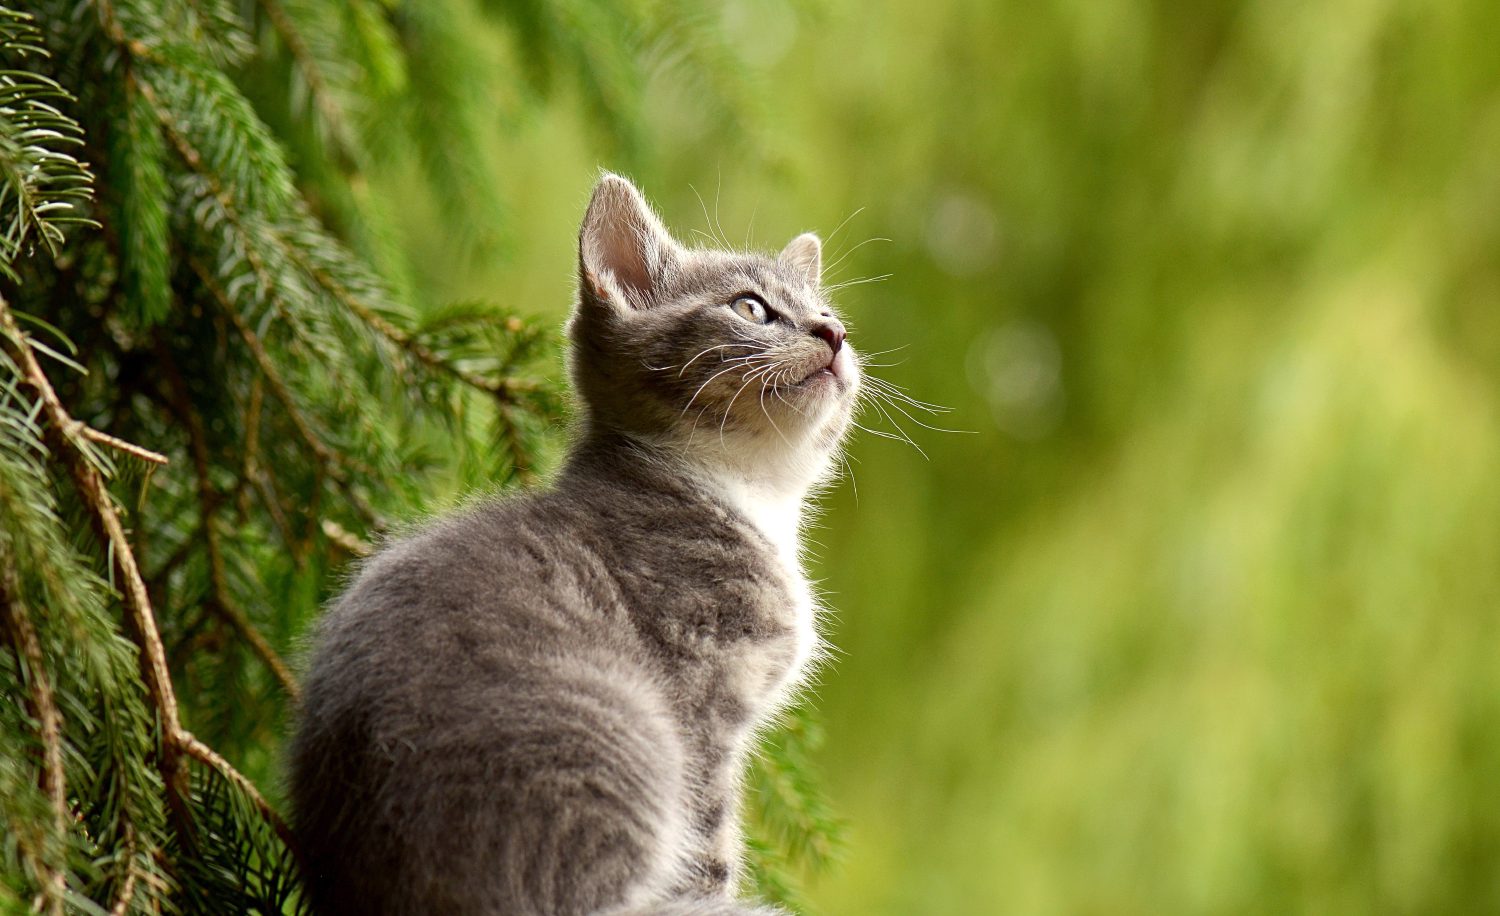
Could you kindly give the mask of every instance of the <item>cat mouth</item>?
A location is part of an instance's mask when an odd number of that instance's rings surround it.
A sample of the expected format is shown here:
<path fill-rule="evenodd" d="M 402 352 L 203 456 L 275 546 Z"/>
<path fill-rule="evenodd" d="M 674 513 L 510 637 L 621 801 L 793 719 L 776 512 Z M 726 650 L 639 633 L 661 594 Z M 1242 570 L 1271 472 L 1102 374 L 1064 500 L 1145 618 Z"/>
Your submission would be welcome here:
<path fill-rule="evenodd" d="M 841 397 L 850 383 L 850 368 L 847 364 L 841 365 L 841 359 L 837 355 L 816 366 L 793 385 L 800 391 L 811 393 L 818 392 Z"/>
<path fill-rule="evenodd" d="M 837 359 L 830 359 L 825 365 L 817 367 L 807 374 L 797 383 L 797 387 L 805 387 L 824 382 L 836 382 L 840 379 L 840 375 L 836 367 Z"/>

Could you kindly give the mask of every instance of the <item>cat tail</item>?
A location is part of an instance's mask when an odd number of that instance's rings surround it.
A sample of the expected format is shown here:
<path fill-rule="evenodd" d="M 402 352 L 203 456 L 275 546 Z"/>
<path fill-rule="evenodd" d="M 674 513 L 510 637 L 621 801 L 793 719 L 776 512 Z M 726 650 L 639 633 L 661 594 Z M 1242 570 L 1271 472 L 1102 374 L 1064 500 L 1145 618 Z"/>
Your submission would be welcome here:
<path fill-rule="evenodd" d="M 776 907 L 720 898 L 686 898 L 672 901 L 661 902 L 623 910 L 612 910 L 600 916 L 792 916 L 789 911 Z"/>

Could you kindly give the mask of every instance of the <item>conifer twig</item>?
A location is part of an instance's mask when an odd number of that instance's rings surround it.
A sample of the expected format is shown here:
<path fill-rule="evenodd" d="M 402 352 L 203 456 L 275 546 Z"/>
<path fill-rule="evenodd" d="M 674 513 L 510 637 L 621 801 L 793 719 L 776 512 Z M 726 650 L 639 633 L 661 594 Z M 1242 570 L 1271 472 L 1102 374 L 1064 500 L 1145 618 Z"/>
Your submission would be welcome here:
<path fill-rule="evenodd" d="M 128 617 L 132 637 L 138 646 L 141 671 L 161 728 L 161 751 L 157 762 L 169 795 L 169 802 L 185 811 L 189 787 L 185 757 L 192 757 L 210 766 L 249 797 L 263 817 L 296 856 L 297 850 L 288 826 L 247 778 L 183 727 L 163 645 L 144 580 L 113 501 L 100 473 L 74 437 L 74 421 L 62 404 L 6 303 L 0 296 L 0 329 L 15 345 L 26 382 L 40 397 L 62 460 L 68 465 L 98 535 L 105 542 Z"/>
<path fill-rule="evenodd" d="M 288 666 L 233 599 L 228 586 L 219 532 L 214 523 L 221 501 L 210 480 L 207 438 L 202 420 L 192 405 L 190 393 L 169 348 L 158 338 L 158 354 L 162 361 L 180 416 L 187 428 L 197 484 L 205 545 L 208 556 L 213 609 L 240 634 L 280 683 L 293 702 L 300 702 L 300 689 Z"/>
<path fill-rule="evenodd" d="M 345 494 L 366 519 L 375 524 L 378 517 L 372 508 L 354 492 L 346 467 L 350 459 L 332 449 L 314 433 L 260 339 L 239 315 L 225 293 L 208 272 L 195 258 L 190 258 L 189 263 L 241 336 L 275 397 L 281 402 L 299 436 L 319 460 L 331 477 L 342 486 Z"/>
<path fill-rule="evenodd" d="M 136 840 L 134 827 L 128 821 L 125 826 L 125 879 L 110 911 L 110 916 L 126 916 L 130 904 L 133 899 L 137 880 L 137 871 L 135 863 L 136 849 Z"/>
<path fill-rule="evenodd" d="M 263 10 L 307 83 L 308 90 L 323 119 L 328 125 L 337 150 L 350 167 L 356 163 L 356 145 L 350 138 L 345 116 L 332 95 L 328 82 L 310 48 L 283 6 L 276 0 L 258 0 L 258 4 Z"/>
<path fill-rule="evenodd" d="M 199 524 L 174 550 L 172 554 L 147 578 L 148 592 L 156 592 L 165 585 L 168 576 L 179 566 L 183 563 L 191 552 L 202 532 L 202 525 L 201 520 Z"/>
<path fill-rule="evenodd" d="M 0 558 L 0 622 L 8 632 L 18 663 L 29 675 L 32 712 L 37 721 L 43 750 L 40 784 L 51 805 L 55 830 L 60 837 L 66 834 L 69 815 L 62 755 L 62 721 L 47 672 L 39 638 L 25 606 L 21 604 L 15 571 L 6 558 Z M 39 861 L 39 868 L 48 873 L 43 892 L 50 913 L 62 916 L 66 886 L 66 872 Z"/>
<path fill-rule="evenodd" d="M 249 512 L 249 490 L 259 471 L 259 443 L 264 385 L 264 378 L 257 374 L 252 380 L 248 407 L 246 409 L 243 462 L 240 476 L 235 489 L 238 510 L 242 520 Z"/>
<path fill-rule="evenodd" d="M 360 301 L 333 278 L 313 265 L 303 262 L 302 266 L 331 294 L 363 322 L 392 343 L 428 367 L 448 374 L 467 385 L 485 393 L 504 403 L 512 403 L 517 393 L 529 390 L 535 386 L 512 378 L 490 379 L 461 368 L 432 350 L 412 334 L 397 326 Z M 301 259 L 292 251 L 294 259 Z"/>
<path fill-rule="evenodd" d="M 174 733 L 179 721 L 177 701 L 165 659 L 165 654 L 147 590 L 119 516 L 100 474 L 76 440 L 78 426 L 62 404 L 6 303 L 0 296 L 0 327 L 15 344 L 27 384 L 38 393 L 63 459 L 68 466 L 99 535 L 110 548 L 110 554 L 132 632 L 140 652 L 140 663 L 146 688 L 168 734 Z M 162 764 L 163 774 L 173 791 L 186 791 L 170 740 L 165 742 Z"/>
<path fill-rule="evenodd" d="M 169 460 L 166 456 L 103 432 L 80 422 L 75 420 L 79 433 L 90 440 L 129 454 L 142 460 L 161 465 L 169 465 Z"/>
<path fill-rule="evenodd" d="M 300 247 L 289 243 L 279 231 L 272 234 L 279 247 L 321 287 L 370 328 L 427 367 L 447 374 L 505 404 L 514 404 L 518 394 L 536 389 L 534 384 L 509 377 L 490 379 L 461 368 L 434 351 L 409 332 L 395 325 L 357 297 L 334 277 L 308 260 Z M 242 233 L 247 233 L 237 207 L 217 176 L 205 166 L 203 157 L 172 120 L 149 85 L 136 79 L 136 84 L 153 108 L 173 147 L 186 165 L 204 179 L 230 222 Z M 246 245 L 243 252 L 257 276 L 268 277 L 269 273 L 253 246 Z M 195 262 L 194 269 L 208 282 L 205 272 Z"/>
<path fill-rule="evenodd" d="M 176 739 L 182 751 L 188 756 L 211 768 L 222 777 L 233 784 L 246 795 L 292 853 L 297 856 L 299 849 L 296 840 L 288 824 L 268 802 L 251 781 L 242 774 L 220 755 L 186 730 L 177 729 Z"/>

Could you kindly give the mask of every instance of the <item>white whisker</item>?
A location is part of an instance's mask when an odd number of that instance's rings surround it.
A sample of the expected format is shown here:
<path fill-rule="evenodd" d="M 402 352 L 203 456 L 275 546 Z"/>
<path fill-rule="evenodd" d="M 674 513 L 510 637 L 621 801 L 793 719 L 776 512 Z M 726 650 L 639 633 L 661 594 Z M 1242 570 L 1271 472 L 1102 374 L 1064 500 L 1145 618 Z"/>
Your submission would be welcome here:
<path fill-rule="evenodd" d="M 760 354 L 753 354 L 745 357 L 738 357 L 725 361 L 732 364 L 725 368 L 720 370 L 712 375 L 697 389 L 684 408 L 681 414 L 685 414 L 705 388 L 721 375 L 748 364 L 753 359 L 757 358 Z"/>
<path fill-rule="evenodd" d="M 735 402 L 741 393 L 758 378 L 763 377 L 776 369 L 775 363 L 757 368 L 745 374 L 744 382 L 731 399 L 724 411 L 724 415 L 721 421 L 719 433 L 721 448 L 724 444 L 723 437 L 728 418 Z"/>
<path fill-rule="evenodd" d="M 752 348 L 759 345 L 742 343 L 729 343 L 727 344 L 720 344 L 708 347 L 698 353 L 681 366 L 677 376 L 680 377 L 691 364 L 701 357 L 712 351 L 732 347 L 748 347 Z"/>
<path fill-rule="evenodd" d="M 828 236 L 824 241 L 825 244 L 831 243 L 838 234 L 850 221 L 864 211 L 865 207 L 860 207 L 847 216 Z"/>
<path fill-rule="evenodd" d="M 891 242 L 891 239 L 883 237 L 872 237 L 852 247 L 841 255 L 831 264 L 825 269 L 825 273 L 830 272 L 837 268 L 841 263 L 856 251 L 868 244 L 875 242 Z"/>
<path fill-rule="evenodd" d="M 859 278 L 830 285 L 824 287 L 825 292 L 835 292 L 856 286 L 879 282 L 889 279 L 895 275 L 887 273 L 883 275 Z"/>

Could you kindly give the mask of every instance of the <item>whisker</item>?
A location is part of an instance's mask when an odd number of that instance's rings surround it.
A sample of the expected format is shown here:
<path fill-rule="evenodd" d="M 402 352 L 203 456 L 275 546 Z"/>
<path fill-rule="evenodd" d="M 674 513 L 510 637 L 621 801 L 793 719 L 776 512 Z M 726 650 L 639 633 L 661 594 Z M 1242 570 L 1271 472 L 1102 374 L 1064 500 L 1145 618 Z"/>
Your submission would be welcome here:
<path fill-rule="evenodd" d="M 897 435 L 884 431 L 865 426 L 855 421 L 851 420 L 851 425 L 864 432 L 878 437 L 903 442 L 909 442 L 909 440 Z"/>
<path fill-rule="evenodd" d="M 842 253 L 834 262 L 825 269 L 826 272 L 830 272 L 835 269 L 846 259 L 856 251 L 868 244 L 875 242 L 891 242 L 891 239 L 883 237 L 872 237 L 852 247 L 847 251 Z"/>
<path fill-rule="evenodd" d="M 946 413 L 951 412 L 952 408 L 921 401 L 913 397 L 902 387 L 886 380 L 866 373 L 864 380 L 869 382 L 872 388 L 883 392 L 912 406 L 934 414 Z"/>
<path fill-rule="evenodd" d="M 903 391 L 884 388 L 878 384 L 870 386 L 869 393 L 872 397 L 880 397 L 914 422 L 933 431 L 969 434 L 976 432 L 971 430 L 959 430 L 942 428 L 929 425 L 907 413 L 900 405 L 904 403 L 908 406 L 935 415 L 951 412 L 951 408 L 941 407 L 916 400 Z M 875 380 L 886 385 L 882 380 Z"/>
<path fill-rule="evenodd" d="M 898 432 L 900 437 L 918 451 L 924 459 L 930 460 L 928 455 L 884 408 L 879 399 L 872 399 L 868 401 Z"/>
<path fill-rule="evenodd" d="M 711 346 L 701 351 L 681 366 L 678 375 L 679 378 L 692 363 L 704 355 L 712 351 L 732 347 L 748 347 L 752 348 L 758 345 L 753 344 L 736 343 L 730 343 Z"/>
<path fill-rule="evenodd" d="M 755 380 L 768 374 L 776 368 L 775 363 L 767 366 L 760 367 L 746 374 L 744 382 L 731 399 L 724 411 L 724 415 L 721 421 L 719 433 L 721 447 L 725 447 L 723 438 L 725 427 L 734 403 L 742 392 Z"/>
<path fill-rule="evenodd" d="M 857 507 L 859 506 L 859 498 L 858 489 L 853 467 L 850 458 L 842 449 L 837 452 L 837 459 L 842 469 L 840 476 L 846 476 L 851 485 L 854 499 Z"/>
<path fill-rule="evenodd" d="M 859 278 L 830 285 L 824 287 L 825 292 L 834 292 L 860 285 L 881 282 L 895 276 L 889 273 L 883 275 Z"/>
<path fill-rule="evenodd" d="M 714 222 L 717 233 L 723 240 L 723 247 L 726 249 L 732 249 L 725 234 L 719 219 L 720 202 L 722 189 L 722 166 L 720 166 L 717 177 L 716 186 L 714 216 Z"/>
<path fill-rule="evenodd" d="M 726 361 L 732 364 L 720 370 L 708 378 L 696 391 L 683 410 L 679 418 L 689 409 L 706 387 L 723 374 L 744 366 L 762 354 L 753 354 L 746 357 L 739 357 Z"/>
<path fill-rule="evenodd" d="M 831 243 L 841 230 L 853 219 L 866 209 L 865 207 L 859 207 L 847 216 L 828 236 L 824 241 L 825 244 Z"/>
<path fill-rule="evenodd" d="M 763 414 L 771 424 L 788 449 L 792 448 L 791 444 L 779 427 L 779 426 L 766 408 L 765 403 L 766 383 L 762 381 L 761 389 L 759 395 L 759 403 Z M 788 371 L 786 367 L 781 367 L 776 374 L 778 379 Z"/>
<path fill-rule="evenodd" d="M 900 404 L 892 399 L 886 398 L 885 403 L 900 413 L 910 421 L 926 429 L 937 432 L 953 433 L 958 434 L 977 434 L 977 431 L 971 430 L 960 430 L 938 427 L 930 425 L 915 417 L 902 408 Z"/>
<path fill-rule="evenodd" d="M 702 238 L 716 247 L 718 246 L 718 240 L 709 234 L 699 229 L 690 227 L 689 231 Z"/>
<path fill-rule="evenodd" d="M 750 250 L 753 237 L 753 230 L 760 201 L 758 197 L 752 210 L 752 214 L 748 223 L 745 238 L 745 249 Z"/>
<path fill-rule="evenodd" d="M 690 189 L 692 189 L 700 204 L 707 228 L 712 232 L 713 230 L 713 221 L 710 217 L 705 201 L 694 185 L 690 185 Z M 725 243 L 722 243 L 718 238 L 712 235 L 704 235 L 717 247 L 722 247 L 726 248 L 731 247 Z M 700 232 L 701 235 L 705 234 Z"/>

